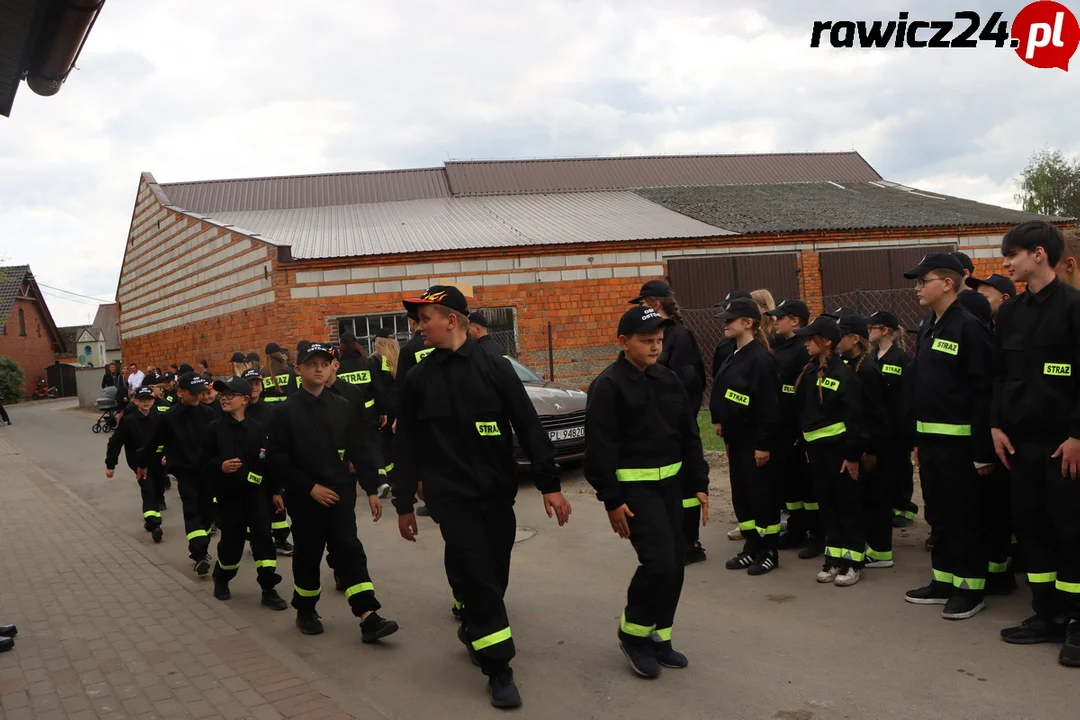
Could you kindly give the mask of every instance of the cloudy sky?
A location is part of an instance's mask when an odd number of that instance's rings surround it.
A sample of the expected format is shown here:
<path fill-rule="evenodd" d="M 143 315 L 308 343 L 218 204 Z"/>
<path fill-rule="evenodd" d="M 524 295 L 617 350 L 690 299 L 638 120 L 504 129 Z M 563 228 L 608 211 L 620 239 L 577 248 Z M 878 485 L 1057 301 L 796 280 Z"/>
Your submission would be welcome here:
<path fill-rule="evenodd" d="M 888 180 L 1012 207 L 1015 177 L 1032 151 L 1045 145 L 1080 155 L 1080 54 L 1073 71 L 1031 69 L 1009 49 L 879 50 L 810 49 L 814 20 L 895 19 L 903 9 L 914 19 L 938 20 L 965 9 L 1012 18 L 1025 2 L 852 2 L 737 0 L 595 2 L 591 0 L 317 1 L 144 2 L 109 0 L 67 85 L 53 98 L 40 98 L 22 85 L 9 120 L 0 117 L 0 256 L 6 264 L 29 263 L 40 283 L 107 301 L 114 296 L 140 171 L 151 171 L 160 182 L 440 165 L 446 159 L 648 154 L 858 150 Z M 95 302 L 46 289 L 58 325 L 87 323 Z"/>

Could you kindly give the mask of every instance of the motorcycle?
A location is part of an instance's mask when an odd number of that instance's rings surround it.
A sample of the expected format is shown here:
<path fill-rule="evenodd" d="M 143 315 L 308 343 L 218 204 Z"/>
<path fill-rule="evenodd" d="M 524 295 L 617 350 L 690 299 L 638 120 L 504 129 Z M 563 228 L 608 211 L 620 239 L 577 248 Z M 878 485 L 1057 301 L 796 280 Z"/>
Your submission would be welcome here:
<path fill-rule="evenodd" d="M 42 399 L 59 398 L 59 389 L 55 387 L 49 387 L 45 380 L 41 379 L 38 383 L 34 392 L 30 398 L 34 400 Z"/>

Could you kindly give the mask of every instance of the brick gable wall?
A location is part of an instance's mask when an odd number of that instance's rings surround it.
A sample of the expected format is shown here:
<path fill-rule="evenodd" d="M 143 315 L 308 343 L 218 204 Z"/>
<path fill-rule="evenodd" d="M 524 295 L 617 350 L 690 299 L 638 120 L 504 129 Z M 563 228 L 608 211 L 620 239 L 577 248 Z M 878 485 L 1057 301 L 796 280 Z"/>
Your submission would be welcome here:
<path fill-rule="evenodd" d="M 8 357 L 18 363 L 25 373 L 23 387 L 25 396 L 32 394 L 39 378 L 44 378 L 47 367 L 53 364 L 56 358 L 56 349 L 48 330 L 48 322 L 38 302 L 34 300 L 16 299 L 4 328 L 4 333 L 0 335 L 0 356 Z M 21 337 L 18 317 L 19 310 L 23 311 L 26 335 Z"/>

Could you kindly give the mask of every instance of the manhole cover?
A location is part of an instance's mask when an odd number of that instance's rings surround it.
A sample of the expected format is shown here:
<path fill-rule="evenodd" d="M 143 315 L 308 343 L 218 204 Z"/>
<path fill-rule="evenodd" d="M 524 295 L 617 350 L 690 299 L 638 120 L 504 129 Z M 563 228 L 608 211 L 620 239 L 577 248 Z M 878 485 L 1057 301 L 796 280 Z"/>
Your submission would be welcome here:
<path fill-rule="evenodd" d="M 517 526 L 516 529 L 515 544 L 525 541 L 534 537 L 537 533 L 537 529 L 521 526 Z"/>

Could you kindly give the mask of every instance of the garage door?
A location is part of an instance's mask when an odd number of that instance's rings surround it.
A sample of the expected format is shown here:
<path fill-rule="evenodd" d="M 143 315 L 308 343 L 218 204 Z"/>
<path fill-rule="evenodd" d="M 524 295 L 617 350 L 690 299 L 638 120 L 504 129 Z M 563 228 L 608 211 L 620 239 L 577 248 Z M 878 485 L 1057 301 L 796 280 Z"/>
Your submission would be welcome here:
<path fill-rule="evenodd" d="M 672 259 L 668 261 L 668 279 L 676 293 L 680 306 L 687 308 L 710 308 L 722 300 L 731 290 L 739 288 L 750 291 L 760 288 L 768 288 L 776 298 L 793 298 L 798 296 L 798 257 L 796 253 L 716 256 Z"/>
<path fill-rule="evenodd" d="M 869 250 L 819 251 L 823 296 L 829 296 L 860 291 L 909 289 L 913 286 L 912 281 L 903 278 L 903 272 L 917 266 L 923 256 L 929 253 L 954 252 L 956 245 L 920 246 L 903 247 Z"/>

